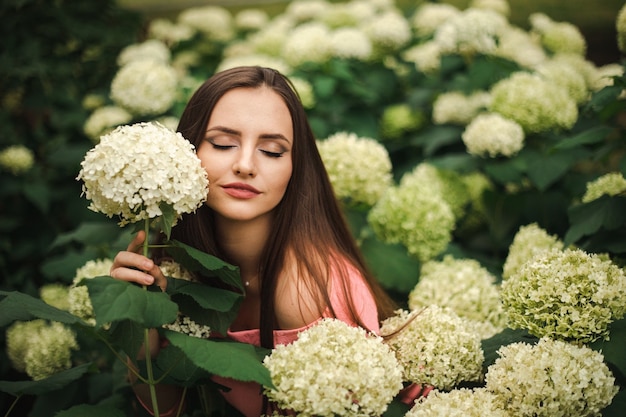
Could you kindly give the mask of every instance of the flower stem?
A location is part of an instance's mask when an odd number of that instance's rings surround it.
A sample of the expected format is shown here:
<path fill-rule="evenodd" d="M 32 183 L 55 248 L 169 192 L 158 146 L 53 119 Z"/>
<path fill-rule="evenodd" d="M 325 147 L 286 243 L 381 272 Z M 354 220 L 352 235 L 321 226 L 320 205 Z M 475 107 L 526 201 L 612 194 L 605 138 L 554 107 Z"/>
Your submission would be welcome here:
<path fill-rule="evenodd" d="M 5 415 L 5 417 L 8 417 L 17 403 L 18 401 L 22 396 L 22 394 L 18 394 L 15 399 L 12 403 L 8 410 L 7 411 Z"/>
<path fill-rule="evenodd" d="M 147 381 L 149 386 L 154 416 L 156 417 L 160 416 L 157 399 L 155 383 L 152 366 L 152 361 L 150 345 L 150 329 L 146 328 L 144 330 L 144 343 L 146 355 L 146 361 Z M 149 253 L 149 219 L 145 219 L 144 225 L 145 237 L 143 244 L 143 255 L 147 257 Z M 147 292 L 147 286 L 143 284 L 143 289 Z"/>

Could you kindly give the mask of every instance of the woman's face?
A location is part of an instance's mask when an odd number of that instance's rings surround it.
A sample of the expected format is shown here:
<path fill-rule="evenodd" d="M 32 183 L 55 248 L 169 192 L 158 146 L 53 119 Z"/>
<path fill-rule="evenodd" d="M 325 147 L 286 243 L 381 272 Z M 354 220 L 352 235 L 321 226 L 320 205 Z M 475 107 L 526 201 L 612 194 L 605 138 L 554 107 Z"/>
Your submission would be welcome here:
<path fill-rule="evenodd" d="M 208 174 L 210 191 L 206 203 L 221 217 L 232 220 L 245 221 L 267 218 L 270 212 L 276 207 L 283 197 L 292 174 L 293 125 L 290 113 L 283 99 L 272 90 L 266 87 L 258 88 L 239 88 L 231 90 L 222 96 L 216 105 L 211 115 L 206 129 L 205 138 L 197 150 L 197 154 Z"/>

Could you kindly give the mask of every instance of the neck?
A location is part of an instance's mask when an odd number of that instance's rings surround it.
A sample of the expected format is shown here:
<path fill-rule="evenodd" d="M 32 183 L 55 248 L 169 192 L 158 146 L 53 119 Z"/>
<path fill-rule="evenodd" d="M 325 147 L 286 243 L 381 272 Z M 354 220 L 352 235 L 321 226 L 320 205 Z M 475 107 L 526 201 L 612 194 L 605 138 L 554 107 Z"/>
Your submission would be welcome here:
<path fill-rule="evenodd" d="M 270 226 L 270 220 L 266 218 L 243 222 L 220 218 L 216 218 L 216 226 L 217 236 L 220 241 L 220 246 L 231 262 L 239 267 L 243 282 L 253 280 L 257 276 L 261 256 L 269 236 Z"/>

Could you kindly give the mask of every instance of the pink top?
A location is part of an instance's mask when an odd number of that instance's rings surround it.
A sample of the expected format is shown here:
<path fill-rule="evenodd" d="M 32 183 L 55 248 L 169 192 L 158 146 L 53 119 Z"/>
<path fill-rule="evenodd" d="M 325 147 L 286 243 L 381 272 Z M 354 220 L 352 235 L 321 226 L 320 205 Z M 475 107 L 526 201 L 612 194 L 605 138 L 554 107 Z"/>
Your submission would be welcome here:
<path fill-rule="evenodd" d="M 221 392 L 227 401 L 247 417 L 258 417 L 263 414 L 262 409 L 262 388 L 259 384 L 252 382 L 244 382 L 222 377 L 214 376 L 213 379 L 218 383 L 230 388 L 229 392 Z M 351 293 L 355 310 L 363 323 L 371 331 L 378 333 L 379 329 L 378 315 L 375 301 L 364 279 L 356 269 L 348 266 L 349 289 Z M 350 311 L 339 281 L 339 276 L 334 273 L 330 292 L 331 303 L 337 318 L 352 325 L 356 325 L 351 317 Z M 323 317 L 333 317 L 328 308 L 319 319 L 301 328 L 274 331 L 274 344 L 289 344 L 297 339 L 299 333 L 312 326 Z M 228 336 L 235 341 L 260 346 L 260 329 L 251 329 L 240 331 L 228 331 Z"/>

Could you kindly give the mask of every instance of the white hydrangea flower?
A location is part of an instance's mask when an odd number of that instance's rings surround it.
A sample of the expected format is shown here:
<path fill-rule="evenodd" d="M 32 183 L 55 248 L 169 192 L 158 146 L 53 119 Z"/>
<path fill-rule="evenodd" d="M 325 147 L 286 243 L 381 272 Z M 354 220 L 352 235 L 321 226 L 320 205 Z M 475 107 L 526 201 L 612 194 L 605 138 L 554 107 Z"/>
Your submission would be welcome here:
<path fill-rule="evenodd" d="M 588 254 L 579 249 L 555 250 L 540 253 L 525 264 L 513 275 L 503 282 L 501 292 L 502 302 L 508 318 L 508 327 L 526 329 L 530 333 L 538 337 L 550 337 L 555 339 L 589 343 L 602 338 L 608 338 L 609 332 L 608 327 L 613 321 L 623 318 L 626 313 L 626 277 L 623 270 L 610 261 L 594 254 Z"/>
<path fill-rule="evenodd" d="M 420 71 L 426 74 L 431 74 L 437 72 L 441 66 L 441 50 L 438 44 L 433 41 L 426 41 L 426 42 L 416 45 L 402 52 L 402 57 L 405 61 L 413 63 L 418 71 Z"/>
<path fill-rule="evenodd" d="M 358 137 L 355 133 L 343 132 L 338 132 L 323 140 L 317 141 L 317 145 L 337 197 L 355 204 L 365 204 L 372 207 L 392 184 L 392 166 L 388 152 L 379 142 L 372 138 Z"/>
<path fill-rule="evenodd" d="M 519 124 L 496 113 L 483 113 L 475 117 L 465 129 L 462 135 L 462 140 L 465 145 L 468 152 L 473 155 L 482 156 L 487 155 L 492 158 L 502 155 L 502 156 L 509 157 L 516 155 L 523 147 L 525 137 L 523 129 Z"/>
<path fill-rule="evenodd" d="M 270 56 L 279 59 L 284 60 L 281 54 L 286 41 L 290 35 L 291 30 L 295 27 L 295 23 L 282 15 L 275 18 L 267 25 L 256 32 L 252 33 L 247 37 L 247 41 L 253 48 L 257 54 Z"/>
<path fill-rule="evenodd" d="M 331 32 L 330 37 L 330 43 L 333 57 L 334 56 L 347 59 L 352 58 L 365 61 L 369 59 L 373 50 L 372 44 L 368 36 L 361 30 L 357 28 L 340 28 Z"/>
<path fill-rule="evenodd" d="M 163 113 L 171 107 L 176 99 L 178 76 L 176 71 L 171 65 L 149 60 L 131 61 L 119 69 L 111 84 L 111 98 L 117 105 L 136 115 L 153 115 Z"/>
<path fill-rule="evenodd" d="M 233 18 L 229 10 L 224 7 L 212 5 L 192 7 L 185 9 L 178 15 L 177 23 L 188 26 L 205 35 L 210 40 L 222 42 L 227 42 L 233 39 L 235 34 Z"/>
<path fill-rule="evenodd" d="M 132 44 L 127 46 L 121 50 L 117 57 L 117 64 L 121 67 L 133 61 L 144 60 L 153 60 L 158 62 L 167 64 L 170 60 L 171 56 L 171 52 L 168 46 L 160 40 L 156 39 L 149 39 L 141 43 Z"/>
<path fill-rule="evenodd" d="M 412 409 L 405 414 L 405 417 L 439 417 L 443 416 L 466 417 L 510 417 L 510 415 L 504 410 L 498 396 L 483 388 L 470 389 L 464 388 L 452 390 L 448 392 L 436 390 L 431 391 L 427 396 L 420 397 L 416 402 Z"/>
<path fill-rule="evenodd" d="M 312 85 L 306 80 L 302 78 L 293 76 L 289 78 L 293 85 L 295 90 L 298 94 L 304 108 L 309 109 L 314 108 L 316 104 L 316 100 L 314 90 Z"/>
<path fill-rule="evenodd" d="M 293 410 L 299 416 L 305 417 L 338 415 L 343 416 L 381 416 L 389 404 L 402 387 L 402 370 L 392 350 L 384 343 L 383 339 L 358 327 L 352 327 L 337 319 L 323 319 L 300 333 L 297 340 L 288 345 L 277 345 L 263 362 L 269 371 L 276 390 L 265 388 L 265 394 L 281 408 Z"/>
<path fill-rule="evenodd" d="M 147 32 L 149 38 L 160 40 L 170 47 L 191 39 L 196 32 L 192 27 L 162 18 L 155 18 L 149 22 Z"/>
<path fill-rule="evenodd" d="M 494 55 L 509 59 L 519 64 L 520 66 L 528 68 L 534 68 L 548 59 L 547 55 L 539 40 L 528 32 L 513 26 L 508 26 L 500 35 L 498 44 Z"/>
<path fill-rule="evenodd" d="M 503 266 L 502 276 L 505 280 L 514 274 L 527 262 L 542 252 L 554 249 L 563 249 L 563 242 L 555 235 L 551 235 L 536 223 L 531 223 L 520 227 L 513 239 Z"/>
<path fill-rule="evenodd" d="M 300 22 L 318 19 L 326 13 L 326 11 L 331 5 L 327 0 L 296 0 L 289 2 L 284 13 L 289 16 Z"/>
<path fill-rule="evenodd" d="M 604 195 L 614 196 L 626 193 L 626 178 L 619 172 L 611 172 L 601 176 L 594 180 L 586 184 L 586 191 L 582 198 L 582 203 L 587 203 L 597 199 Z"/>
<path fill-rule="evenodd" d="M 384 320 L 381 325 L 381 333 L 385 338 L 385 342 L 394 350 L 399 361 L 404 369 L 404 380 L 419 384 L 427 384 L 442 390 L 449 390 L 461 382 L 481 381 L 482 377 L 482 364 L 484 360 L 480 336 L 465 319 L 461 318 L 450 309 L 432 305 L 423 309 L 409 312 L 405 310 L 397 310 L 395 315 Z"/>
<path fill-rule="evenodd" d="M 216 72 L 240 66 L 252 66 L 256 65 L 274 69 L 283 74 L 287 74 L 291 72 L 291 67 L 284 61 L 282 59 L 271 56 L 260 54 L 253 54 L 249 55 L 228 57 L 222 60 L 218 66 Z"/>
<path fill-rule="evenodd" d="M 450 19 L 461 14 L 461 11 L 456 7 L 450 4 L 442 3 L 436 3 L 424 2 L 419 5 L 410 19 L 410 22 L 417 35 L 421 37 L 427 37 L 433 35 L 438 28 Z"/>
<path fill-rule="evenodd" d="M 397 10 L 393 9 L 389 9 L 375 18 L 367 21 L 361 25 L 364 32 L 370 39 L 374 48 L 375 55 L 384 55 L 390 52 L 396 51 L 405 46 L 410 40 L 412 35 L 410 25 L 406 18 Z"/>
<path fill-rule="evenodd" d="M 601 353 L 593 350 L 586 346 L 579 346 L 546 338 L 542 338 L 537 344 L 515 343 L 501 347 L 498 352 L 500 356 L 488 369 L 486 376 L 486 389 L 500 398 L 500 402 L 509 415 L 524 417 L 567 417 L 574 416 L 587 417 L 598 416 L 602 410 L 608 406 L 619 390 L 614 384 L 615 379 L 607 366 Z"/>
<path fill-rule="evenodd" d="M 590 96 L 585 77 L 573 66 L 566 63 L 561 60 L 549 60 L 542 63 L 535 68 L 536 72 L 545 77 L 548 81 L 561 86 L 567 90 L 567 91 L 577 104 L 581 104 L 588 100 Z"/>
<path fill-rule="evenodd" d="M 87 287 L 81 284 L 84 280 L 102 276 L 109 276 L 111 267 L 113 266 L 113 260 L 108 258 L 103 259 L 89 260 L 84 265 L 77 269 L 71 286 L 68 291 L 69 312 L 74 315 L 80 318 L 89 324 L 95 326 L 96 322 L 93 308 Z"/>
<path fill-rule="evenodd" d="M 249 8 L 240 11 L 235 15 L 234 22 L 236 28 L 246 31 L 259 30 L 269 23 L 269 15 L 264 10 L 256 8 Z"/>
<path fill-rule="evenodd" d="M 154 121 L 164 126 L 172 131 L 176 131 L 180 120 L 177 117 L 173 116 L 164 116 L 154 120 Z"/>
<path fill-rule="evenodd" d="M 468 95 L 458 91 L 452 91 L 439 94 L 433 103 L 432 114 L 433 123 L 438 124 L 447 124 L 466 125 L 483 110 L 488 107 L 491 101 L 491 96 L 488 92 L 478 91 Z"/>
<path fill-rule="evenodd" d="M 522 126 L 527 133 L 535 133 L 557 129 L 571 129 L 578 117 L 578 109 L 575 101 L 563 87 L 547 80 L 538 74 L 534 74 L 523 72 L 515 72 L 511 76 L 496 83 L 491 90 L 492 100 L 488 110 L 498 113 L 507 118 L 513 120 Z"/>
<path fill-rule="evenodd" d="M 296 67 L 307 62 L 322 63 L 328 61 L 332 54 L 331 35 L 331 31 L 323 24 L 319 22 L 309 22 L 296 27 L 289 34 L 284 44 L 282 53 L 286 62 L 291 66 Z"/>
<path fill-rule="evenodd" d="M 440 169 L 429 163 L 424 162 L 415 166 L 412 171 L 405 173 L 400 181 L 400 187 L 413 187 L 415 192 L 431 192 L 438 193 L 441 197 L 449 206 L 456 219 L 460 219 L 464 216 L 466 207 L 470 199 L 470 196 L 461 175 L 455 171 Z"/>
<path fill-rule="evenodd" d="M 440 46 L 443 52 L 450 53 L 458 53 L 464 55 L 472 55 L 478 53 L 487 54 L 491 54 L 495 52 L 500 34 L 505 30 L 508 25 L 506 18 L 500 14 L 491 10 L 468 8 L 458 15 L 450 18 L 437 29 L 434 34 L 434 39 Z"/>
<path fill-rule="evenodd" d="M 585 39 L 577 26 L 567 22 L 554 22 L 541 32 L 541 41 L 546 49 L 553 53 L 571 53 L 583 56 L 585 55 L 587 47 Z"/>
<path fill-rule="evenodd" d="M 25 372 L 34 380 L 41 380 L 71 367 L 71 358 L 72 350 L 77 350 L 78 346 L 74 332 L 60 322 L 48 322 L 39 319 L 26 322 L 17 321 L 8 328 L 6 333 L 7 343 L 7 354 L 14 368 L 21 372 Z"/>
<path fill-rule="evenodd" d="M 623 53 L 626 53 L 626 3 L 619 11 L 615 22 L 615 26 L 617 33 L 617 41 L 619 50 Z"/>
<path fill-rule="evenodd" d="M 22 145 L 12 145 L 0 151 L 0 166 L 5 170 L 10 172 L 14 175 L 20 175 L 30 170 L 34 164 L 34 154 L 30 149 Z"/>
<path fill-rule="evenodd" d="M 329 6 L 318 19 L 331 28 L 336 29 L 344 27 L 356 27 L 362 22 L 376 17 L 377 10 L 373 4 L 367 2 L 357 1 L 350 1 L 352 2 L 340 3 L 331 3 Z"/>
<path fill-rule="evenodd" d="M 395 187 L 390 187 L 387 191 L 373 207 L 368 214 L 368 222 L 378 238 L 387 243 L 401 243 L 407 248 L 407 252 L 422 262 L 428 261 L 442 252 L 447 246 L 451 240 L 455 222 L 455 216 L 450 206 L 442 196 L 440 190 L 433 190 L 431 185 L 420 182 L 416 184 L 411 184 Z"/>
<path fill-rule="evenodd" d="M 598 69 L 594 63 L 588 60 L 583 56 L 571 53 L 560 53 L 553 55 L 551 61 L 559 63 L 565 66 L 568 66 L 573 68 L 584 77 L 587 87 L 591 90 L 598 80 Z"/>
<path fill-rule="evenodd" d="M 51 284 L 46 284 L 39 288 L 39 295 L 41 300 L 47 304 L 57 308 L 61 310 L 69 311 L 70 306 L 68 298 L 69 289 L 66 285 L 55 283 Z"/>
<path fill-rule="evenodd" d="M 118 126 L 129 123 L 133 117 L 128 111 L 121 107 L 110 105 L 97 108 L 91 113 L 85 122 L 83 128 L 84 133 L 96 144 L 101 136 L 109 132 Z"/>
<path fill-rule="evenodd" d="M 590 89 L 595 92 L 600 90 L 606 87 L 614 85 L 613 77 L 621 77 L 624 73 L 624 69 L 622 65 L 618 63 L 610 63 L 597 68 L 596 75 L 595 79 L 590 86 Z"/>
<path fill-rule="evenodd" d="M 121 225 L 162 216 L 160 204 L 169 204 L 173 209 L 177 219 L 181 214 L 195 211 L 206 199 L 208 191 L 208 182 L 207 175 L 191 144 L 181 135 L 157 123 L 139 123 L 132 125 L 120 126 L 112 132 L 102 137 L 99 144 L 87 152 L 77 179 L 83 181 L 83 192 L 90 203 L 89 208 L 94 211 L 103 213 L 110 217 L 119 216 Z"/>
<path fill-rule="evenodd" d="M 500 299 L 500 292 L 496 282 L 496 277 L 474 259 L 455 259 L 447 254 L 442 261 L 429 261 L 423 264 L 421 268 L 419 281 L 409 294 L 408 299 L 408 307 L 412 310 L 418 310 L 432 304 L 449 308 L 461 317 L 470 321 L 483 339 L 488 338 L 501 331 L 506 327 L 506 319 Z"/>

